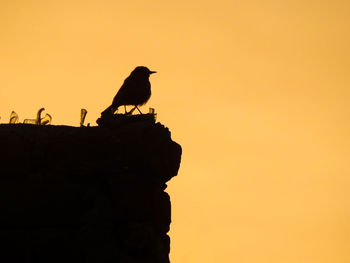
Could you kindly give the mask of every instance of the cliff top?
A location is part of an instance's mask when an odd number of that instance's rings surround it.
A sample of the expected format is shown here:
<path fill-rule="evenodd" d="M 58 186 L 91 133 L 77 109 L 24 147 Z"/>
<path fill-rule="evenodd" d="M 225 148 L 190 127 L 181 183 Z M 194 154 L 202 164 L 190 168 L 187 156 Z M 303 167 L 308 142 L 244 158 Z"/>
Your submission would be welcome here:
<path fill-rule="evenodd" d="M 142 174 L 157 183 L 165 184 L 169 180 L 176 175 L 179 168 L 181 156 L 181 147 L 171 139 L 171 135 L 169 129 L 159 123 L 155 122 L 154 116 L 150 114 L 128 116 L 124 115 L 114 115 L 107 119 L 97 121 L 100 126 L 82 127 L 22 124 L 0 124 L 0 144 L 2 155 L 1 159 L 2 165 L 1 170 L 10 178 L 12 173 L 20 173 L 61 174 L 87 177 L 100 174 L 113 173 L 119 174 L 128 171 L 133 171 L 137 174 Z"/>

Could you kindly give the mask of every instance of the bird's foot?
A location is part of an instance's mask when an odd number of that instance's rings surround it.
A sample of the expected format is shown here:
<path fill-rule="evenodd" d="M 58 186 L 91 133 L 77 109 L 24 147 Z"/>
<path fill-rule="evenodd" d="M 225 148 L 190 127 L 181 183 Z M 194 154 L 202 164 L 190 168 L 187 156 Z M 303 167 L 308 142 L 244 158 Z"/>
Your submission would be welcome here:
<path fill-rule="evenodd" d="M 137 107 L 133 107 L 135 108 L 132 108 L 129 112 L 125 111 L 125 115 L 132 115 L 132 114 Z"/>

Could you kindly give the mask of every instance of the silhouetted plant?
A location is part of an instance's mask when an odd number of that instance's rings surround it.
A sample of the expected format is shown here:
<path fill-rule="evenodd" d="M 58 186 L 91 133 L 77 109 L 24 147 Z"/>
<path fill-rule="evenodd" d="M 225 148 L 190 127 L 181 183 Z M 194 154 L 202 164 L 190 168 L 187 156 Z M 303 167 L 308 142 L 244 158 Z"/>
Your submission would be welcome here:
<path fill-rule="evenodd" d="M 83 126 L 84 124 L 85 119 L 87 112 L 87 110 L 83 108 L 82 110 L 81 108 L 80 122 L 80 126 Z"/>
<path fill-rule="evenodd" d="M 41 113 L 46 109 L 44 108 L 40 108 L 37 113 L 37 115 L 36 119 L 25 119 L 23 122 L 23 123 L 28 124 L 45 125 L 51 124 L 52 117 L 51 116 L 51 115 L 46 113 L 45 117 L 43 118 L 41 118 Z"/>
<path fill-rule="evenodd" d="M 9 122 L 11 124 L 16 124 L 20 121 L 18 121 L 19 119 L 18 114 L 16 112 L 12 111 L 10 115 L 10 119 Z"/>

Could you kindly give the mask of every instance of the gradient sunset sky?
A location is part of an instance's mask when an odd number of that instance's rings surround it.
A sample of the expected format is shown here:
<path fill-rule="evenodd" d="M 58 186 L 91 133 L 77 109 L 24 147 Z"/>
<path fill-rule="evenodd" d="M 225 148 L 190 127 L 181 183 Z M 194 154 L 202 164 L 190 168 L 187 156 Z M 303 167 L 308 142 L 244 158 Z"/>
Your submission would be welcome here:
<path fill-rule="evenodd" d="M 38 109 L 44 107 L 53 118 L 53 125 L 79 125 L 81 107 L 88 110 L 86 121 L 94 125 L 101 112 L 109 105 L 124 80 L 136 66 L 143 65 L 158 72 L 151 76 L 152 98 L 141 110 L 147 112 L 149 107 L 155 108 L 159 120 L 171 130 L 173 139 L 183 146 L 183 157 L 178 177 L 172 179 L 167 190 L 172 199 L 171 263 L 350 263 L 350 12 L 350 2 L 346 0 L 282 0 L 277 1 L 257 0 L 176 1 L 62 0 L 0 0 L 0 122 L 7 122 L 12 109 L 18 113 L 20 122 L 27 118 L 34 118 Z"/>

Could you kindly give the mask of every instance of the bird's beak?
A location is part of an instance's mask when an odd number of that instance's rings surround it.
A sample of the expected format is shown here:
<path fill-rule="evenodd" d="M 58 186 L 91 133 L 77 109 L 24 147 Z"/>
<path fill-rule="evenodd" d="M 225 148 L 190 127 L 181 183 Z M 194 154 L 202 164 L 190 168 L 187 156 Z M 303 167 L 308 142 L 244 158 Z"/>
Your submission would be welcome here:
<path fill-rule="evenodd" d="M 158 73 L 155 71 L 150 71 L 149 74 Z"/>

